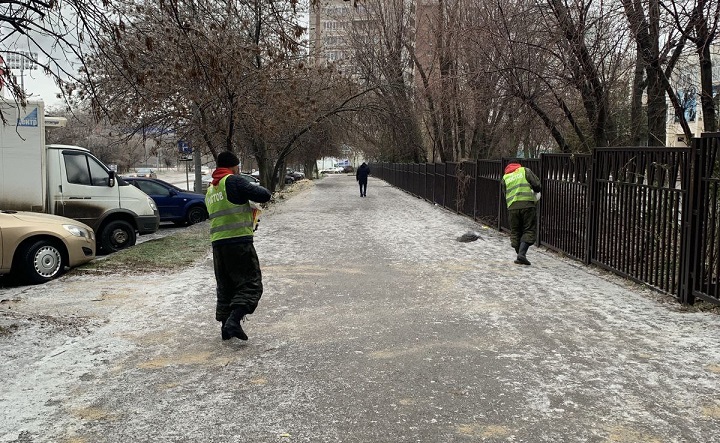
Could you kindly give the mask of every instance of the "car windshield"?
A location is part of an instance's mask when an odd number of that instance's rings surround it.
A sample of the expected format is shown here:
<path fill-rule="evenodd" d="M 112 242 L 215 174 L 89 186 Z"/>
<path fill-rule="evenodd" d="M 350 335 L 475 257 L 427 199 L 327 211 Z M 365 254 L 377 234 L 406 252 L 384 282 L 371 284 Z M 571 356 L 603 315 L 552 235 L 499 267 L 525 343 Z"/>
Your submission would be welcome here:
<path fill-rule="evenodd" d="M 186 192 L 186 191 L 170 183 L 159 180 L 157 182 L 152 180 L 147 180 L 139 179 L 129 178 L 126 180 L 132 183 L 137 183 L 140 188 L 144 190 L 139 184 L 151 183 L 154 185 L 172 189 L 178 192 Z"/>

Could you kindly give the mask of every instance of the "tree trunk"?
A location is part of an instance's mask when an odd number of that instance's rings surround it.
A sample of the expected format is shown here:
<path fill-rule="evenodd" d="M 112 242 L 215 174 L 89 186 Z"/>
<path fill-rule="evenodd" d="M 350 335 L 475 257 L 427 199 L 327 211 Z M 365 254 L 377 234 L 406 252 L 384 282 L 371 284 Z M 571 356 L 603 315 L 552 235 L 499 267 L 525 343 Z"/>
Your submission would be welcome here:
<path fill-rule="evenodd" d="M 439 146 L 441 138 L 438 111 L 436 107 L 428 76 L 424 68 L 419 62 L 412 46 L 406 43 L 406 47 L 413 61 L 415 67 L 421 79 L 423 87 L 423 96 L 427 102 L 428 110 L 427 114 L 429 114 L 426 118 L 430 119 L 431 132 L 430 136 L 432 140 L 432 149 L 431 158 L 434 163 L 437 154 L 440 150 L 440 146 Z"/>
<path fill-rule="evenodd" d="M 542 121 L 546 128 L 550 131 L 551 135 L 558 145 L 562 153 L 571 153 L 572 151 L 570 147 L 553 121 L 549 117 L 533 99 L 527 96 L 525 99 L 526 104 L 535 112 Z"/>
<path fill-rule="evenodd" d="M 632 30 L 635 34 L 636 40 L 641 52 L 647 75 L 647 102 L 648 146 L 664 146 L 666 137 L 667 104 L 665 98 L 664 72 L 661 67 L 659 47 L 659 37 L 660 11 L 659 0 L 650 0 L 648 16 L 646 20 L 643 8 L 636 8 L 633 0 L 622 0 L 625 12 Z"/>
<path fill-rule="evenodd" d="M 647 143 L 648 146 L 664 146 L 666 135 L 666 121 L 667 105 L 665 99 L 665 92 L 659 77 L 658 66 L 656 62 L 651 66 L 647 66 L 647 73 L 648 82 L 647 93 L 647 97 L 648 136 Z"/>
<path fill-rule="evenodd" d="M 660 11 L 659 0 L 650 0 L 648 17 L 650 53 L 652 60 L 648 65 L 648 127 L 649 131 L 648 138 L 648 146 L 664 146 L 666 138 L 667 103 L 666 104 L 665 93 L 661 78 L 662 73 L 662 69 L 660 65 L 660 52 L 659 48 L 660 28 Z"/>
<path fill-rule="evenodd" d="M 699 58 L 701 90 L 700 94 L 704 123 L 704 130 L 707 132 L 713 132 L 717 131 L 717 124 L 715 104 L 713 98 L 713 77 L 711 55 L 710 49 L 712 44 L 713 36 L 708 29 L 707 19 L 702 11 L 706 2 L 702 1 L 697 4 L 696 22 L 695 26 L 697 39 L 696 44 Z"/>
<path fill-rule="evenodd" d="M 645 87 L 644 68 L 640 45 L 636 43 L 636 57 L 634 77 L 632 85 L 631 98 L 630 121 L 630 141 L 632 146 L 640 146 L 642 134 L 642 98 Z"/>
<path fill-rule="evenodd" d="M 592 55 L 590 48 L 586 45 L 582 22 L 576 23 L 563 3 L 558 0 L 550 0 L 549 3 L 573 55 L 575 63 L 577 63 L 578 79 L 577 89 L 582 96 L 586 114 L 592 128 L 595 146 L 606 146 L 608 142 L 608 128 L 614 126 L 608 108 L 608 99 L 606 89 Z"/>

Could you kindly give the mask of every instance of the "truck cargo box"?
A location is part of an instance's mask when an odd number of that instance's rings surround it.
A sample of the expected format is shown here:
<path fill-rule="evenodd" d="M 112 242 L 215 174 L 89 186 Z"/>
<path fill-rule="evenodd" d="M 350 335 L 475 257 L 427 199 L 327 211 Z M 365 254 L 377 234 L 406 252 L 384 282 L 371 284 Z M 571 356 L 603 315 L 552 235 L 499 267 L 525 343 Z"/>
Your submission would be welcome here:
<path fill-rule="evenodd" d="M 29 102 L 23 107 L 12 101 L 0 100 L 0 109 L 5 124 L 0 125 L 0 209 L 9 209 L 38 212 L 47 212 L 47 178 L 44 172 L 47 160 L 45 146 L 44 111 L 42 102 Z"/>

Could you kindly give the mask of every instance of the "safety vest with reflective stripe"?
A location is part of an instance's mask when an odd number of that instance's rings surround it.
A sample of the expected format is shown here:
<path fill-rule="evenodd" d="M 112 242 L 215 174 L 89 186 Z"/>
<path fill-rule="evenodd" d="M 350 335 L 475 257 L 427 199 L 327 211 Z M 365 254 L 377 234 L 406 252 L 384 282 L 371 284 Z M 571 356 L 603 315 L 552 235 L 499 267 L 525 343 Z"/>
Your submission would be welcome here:
<path fill-rule="evenodd" d="M 510 207 L 514 202 L 521 201 L 529 201 L 536 202 L 535 195 L 530 184 L 525 177 L 525 169 L 522 166 L 514 171 L 503 176 L 503 180 L 505 184 L 506 192 L 506 199 L 507 207 Z"/>
<path fill-rule="evenodd" d="M 236 205 L 227 199 L 226 185 L 227 175 L 221 179 L 217 186 L 209 186 L 206 195 L 205 200 L 210 220 L 211 228 L 211 242 L 215 241 L 230 238 L 249 236 L 253 236 L 253 229 L 254 225 L 252 208 L 248 203 L 240 205 Z"/>

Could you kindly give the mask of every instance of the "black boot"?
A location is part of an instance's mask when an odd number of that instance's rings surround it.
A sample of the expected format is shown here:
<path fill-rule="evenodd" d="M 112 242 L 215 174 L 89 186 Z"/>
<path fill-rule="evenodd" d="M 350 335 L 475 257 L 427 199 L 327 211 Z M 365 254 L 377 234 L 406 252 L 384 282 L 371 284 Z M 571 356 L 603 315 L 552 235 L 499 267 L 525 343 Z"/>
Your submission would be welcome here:
<path fill-rule="evenodd" d="M 530 265 L 531 263 L 527 260 L 526 255 L 527 252 L 530 246 L 530 244 L 523 242 L 521 242 L 519 248 L 517 258 L 515 261 L 516 264 Z"/>
<path fill-rule="evenodd" d="M 243 330 L 240 323 L 244 316 L 243 310 L 239 309 L 234 309 L 229 318 L 225 321 L 222 332 L 223 332 L 223 338 L 228 335 L 228 339 L 232 337 L 236 337 L 242 340 L 248 340 L 248 337 Z"/>
<path fill-rule="evenodd" d="M 225 320 L 221 322 L 221 334 L 222 340 L 228 340 L 232 338 L 232 337 L 227 331 L 226 333 L 225 325 L 227 320 Z"/>

